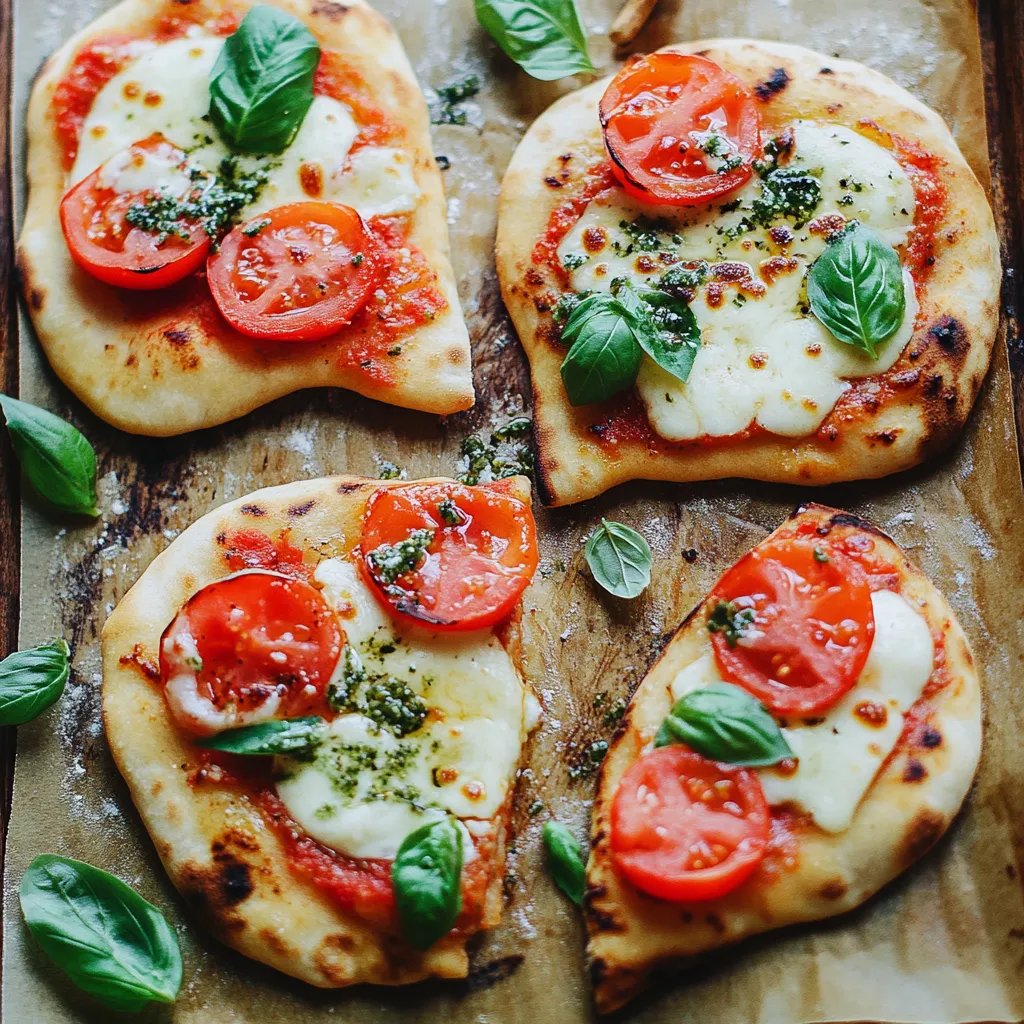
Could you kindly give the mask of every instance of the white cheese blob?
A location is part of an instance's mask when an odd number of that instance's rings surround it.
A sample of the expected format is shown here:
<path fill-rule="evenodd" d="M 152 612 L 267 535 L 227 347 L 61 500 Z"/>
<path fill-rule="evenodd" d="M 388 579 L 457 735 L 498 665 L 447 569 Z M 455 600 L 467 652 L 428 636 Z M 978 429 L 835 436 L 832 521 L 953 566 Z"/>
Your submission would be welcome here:
<path fill-rule="evenodd" d="M 877 351 L 877 359 L 839 341 L 810 313 L 806 296 L 806 274 L 826 245 L 826 231 L 813 232 L 781 218 L 768 228 L 750 222 L 752 203 L 761 196 L 760 179 L 755 175 L 751 182 L 719 203 L 693 208 L 639 206 L 617 187 L 592 201 L 559 247 L 559 256 L 568 263 L 573 291 L 609 291 L 613 279 L 626 278 L 639 287 L 653 287 L 673 262 L 705 260 L 712 266 L 728 263 L 755 287 L 746 291 L 732 284 L 699 287 L 691 306 L 701 330 L 702 344 L 685 385 L 645 356 L 636 384 L 654 430 L 667 440 L 684 441 L 703 436 L 728 436 L 756 424 L 778 435 L 800 437 L 814 432 L 855 378 L 881 373 L 895 362 L 910 339 L 918 308 L 912 277 L 904 271 L 906 311 L 902 326 Z M 868 224 L 893 246 L 903 243 L 913 222 L 915 200 L 911 180 L 887 150 L 846 127 L 798 120 L 793 126 L 795 146 L 786 167 L 811 173 L 820 184 L 821 199 L 813 214 L 816 220 L 836 215 Z M 643 239 L 633 225 L 639 216 L 657 223 Z M 769 230 L 778 224 L 790 228 L 791 241 L 783 242 Z"/>
<path fill-rule="evenodd" d="M 791 803 L 811 815 L 816 824 L 826 832 L 839 833 L 849 828 L 859 804 L 902 733 L 905 714 L 918 699 L 934 668 L 934 645 L 927 623 L 902 596 L 883 589 L 871 595 L 876 630 L 865 666 L 855 686 L 821 717 L 809 721 L 788 720 L 781 729 L 797 760 L 796 772 L 786 776 L 773 768 L 757 769 L 769 805 Z M 673 702 L 695 690 L 722 680 L 710 649 L 678 673 L 670 686 Z M 856 713 L 863 705 L 871 706 L 866 712 Z"/>
<path fill-rule="evenodd" d="M 78 181 L 131 145 L 157 132 L 188 153 L 190 166 L 214 174 L 223 158 L 231 155 L 207 116 L 210 106 L 209 75 L 224 43 L 221 37 L 193 36 L 149 46 L 100 90 L 85 121 L 70 184 Z M 412 212 L 421 194 L 407 153 L 391 147 L 364 147 L 350 153 L 359 129 L 348 106 L 332 97 L 316 95 L 293 142 L 283 153 L 270 157 L 238 156 L 239 169 L 247 173 L 261 168 L 269 176 L 257 199 L 240 212 L 242 221 L 282 205 L 311 200 L 341 203 L 355 207 L 364 218 Z M 168 182 L 158 166 L 145 164 L 130 176 L 110 174 L 118 190 L 162 189 Z"/>
<path fill-rule="evenodd" d="M 508 796 L 536 704 L 504 648 L 490 631 L 445 635 L 414 627 L 399 627 L 380 606 L 349 561 L 329 558 L 318 567 L 316 577 L 328 602 L 338 610 L 348 639 L 369 675 L 388 674 L 405 682 L 430 709 L 422 728 L 400 738 L 358 713 L 341 714 L 332 722 L 330 734 L 310 762 L 280 758 L 278 764 L 289 776 L 278 783 L 278 792 L 292 817 L 310 836 L 353 857 L 392 859 L 407 833 L 448 811 L 478 829 L 498 812 Z"/>

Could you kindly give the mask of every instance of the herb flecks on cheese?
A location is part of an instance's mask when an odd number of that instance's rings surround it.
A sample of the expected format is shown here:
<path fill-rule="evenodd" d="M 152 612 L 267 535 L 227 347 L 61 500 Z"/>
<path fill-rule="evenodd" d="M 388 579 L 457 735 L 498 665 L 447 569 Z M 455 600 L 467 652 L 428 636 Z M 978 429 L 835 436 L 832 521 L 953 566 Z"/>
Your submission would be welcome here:
<path fill-rule="evenodd" d="M 68 184 L 74 184 L 136 142 L 158 133 L 189 154 L 189 166 L 215 177 L 225 158 L 235 157 L 237 178 L 266 177 L 262 186 L 231 218 L 243 221 L 285 204 L 314 199 L 354 206 L 364 218 L 413 212 L 421 196 L 409 154 L 402 149 L 385 146 L 362 146 L 351 152 L 359 127 L 347 105 L 329 96 L 316 95 L 291 146 L 274 157 L 233 154 L 218 137 L 209 118 L 210 100 L 209 75 L 225 41 L 219 36 L 191 35 L 162 43 L 139 41 L 137 56 L 99 91 L 82 128 L 78 155 Z M 177 198 L 181 195 L 165 171 L 152 167 L 145 174 L 131 173 L 117 186 L 122 192 L 148 189 Z"/>
<path fill-rule="evenodd" d="M 934 667 L 934 646 L 927 622 L 901 595 L 883 589 L 871 595 L 875 632 L 868 658 L 855 686 L 821 716 L 810 720 L 780 720 L 783 735 L 793 753 L 796 764 L 794 771 L 780 772 L 773 768 L 757 769 L 769 805 L 793 804 L 811 815 L 818 827 L 834 834 L 849 829 L 858 806 L 900 737 L 907 712 L 921 695 Z M 722 681 L 709 643 L 707 651 L 679 672 L 669 687 L 673 703 L 692 691 Z M 869 704 L 875 711 L 866 716 L 862 709 Z"/>
<path fill-rule="evenodd" d="M 804 437 L 817 429 L 855 378 L 882 373 L 896 361 L 912 334 L 918 306 L 913 281 L 904 270 L 906 310 L 902 326 L 877 349 L 876 359 L 836 340 L 812 314 L 806 292 L 806 275 L 836 229 L 854 220 L 867 225 L 892 247 L 904 243 L 913 223 L 915 204 L 912 183 L 890 153 L 874 142 L 843 126 L 797 121 L 783 151 L 768 139 L 767 157 L 749 183 L 724 202 L 691 208 L 642 208 L 617 188 L 593 200 L 559 246 L 559 257 L 585 253 L 587 260 L 569 271 L 571 289 L 555 308 L 555 320 L 564 324 L 581 295 L 611 291 L 613 281 L 628 279 L 638 288 L 657 288 L 689 303 L 701 331 L 701 344 L 685 384 L 645 357 L 635 383 L 654 431 L 670 441 L 733 435 L 756 425 L 781 436 Z"/>
<path fill-rule="evenodd" d="M 522 682 L 501 643 L 489 630 L 458 635 L 432 633 L 418 626 L 400 627 L 383 611 L 351 562 L 335 557 L 320 564 L 315 575 L 329 604 L 343 612 L 348 647 L 329 686 L 329 696 L 341 712 L 331 724 L 326 738 L 311 760 L 278 758 L 278 792 L 295 821 L 312 837 L 351 856 L 393 858 L 402 839 L 416 827 L 449 813 L 476 828 L 491 820 L 503 805 L 513 782 L 522 744 L 536 721 L 536 702 Z"/>

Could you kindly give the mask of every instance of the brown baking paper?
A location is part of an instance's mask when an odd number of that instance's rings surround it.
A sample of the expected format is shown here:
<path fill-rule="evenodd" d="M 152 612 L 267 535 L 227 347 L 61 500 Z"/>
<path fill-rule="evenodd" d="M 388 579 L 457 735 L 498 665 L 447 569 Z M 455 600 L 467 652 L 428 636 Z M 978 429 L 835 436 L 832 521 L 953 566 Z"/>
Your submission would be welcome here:
<path fill-rule="evenodd" d="M 529 407 L 528 373 L 499 298 L 492 262 L 495 199 L 501 174 L 524 128 L 557 96 L 584 80 L 536 84 L 504 59 L 476 25 L 470 0 L 386 0 L 381 9 L 394 20 L 424 86 L 438 86 L 471 71 L 483 80 L 466 125 L 436 128 L 436 151 L 452 161 L 446 173 L 454 261 L 473 340 L 478 403 L 473 412 L 445 420 L 393 410 L 341 391 L 296 394 L 226 427 L 159 442 L 121 435 L 90 416 L 56 384 L 26 326 L 24 330 L 22 396 L 74 417 L 99 447 L 102 516 L 96 523 L 59 525 L 26 508 L 23 551 L 23 646 L 63 633 L 74 646 L 74 672 L 61 704 L 19 732 L 14 807 L 7 852 L 3 984 L 8 1024 L 109 1021 L 111 1015 L 75 989 L 33 944 L 21 921 L 15 888 L 33 856 L 48 850 L 84 859 L 118 874 L 166 911 L 180 935 L 186 965 L 181 996 L 174 1008 L 151 1006 L 140 1019 L 181 1024 L 386 1021 L 569 1024 L 591 1018 L 580 916 L 545 875 L 539 848 L 540 825 L 552 813 L 586 834 L 594 778 L 569 775 L 590 745 L 611 735 L 604 711 L 643 675 L 662 641 L 726 566 L 766 534 L 809 491 L 737 482 L 687 486 L 635 483 L 579 507 L 538 514 L 543 564 L 525 602 L 522 666 L 544 703 L 544 723 L 532 743 L 517 791 L 507 910 L 501 926 L 475 946 L 469 980 L 389 989 L 318 992 L 225 949 L 194 926 L 161 867 L 109 755 L 101 729 L 99 633 L 105 617 L 156 554 L 197 516 L 259 486 L 341 471 L 376 475 L 379 459 L 393 460 L 413 477 L 453 472 L 461 437 Z M 889 532 L 949 596 L 975 648 L 986 692 L 986 745 L 978 781 L 963 814 L 936 849 L 865 907 L 831 923 L 793 929 L 745 943 L 627 1008 L 624 1015 L 643 1022 L 784 1024 L 868 1019 L 907 1022 L 1011 1021 L 1024 1017 L 1024 863 L 1024 756 L 1017 739 L 1024 711 L 1021 581 L 1024 577 L 1023 505 L 1005 354 L 1001 347 L 962 443 L 928 468 L 885 481 L 812 492 L 814 497 L 863 514 Z M 633 48 L 704 36 L 746 35 L 806 44 L 829 54 L 858 59 L 887 73 L 945 114 L 977 174 L 988 181 L 980 55 L 973 4 L 965 0 L 664 0 Z M 96 1 L 15 0 L 15 147 L 19 211 L 24 205 L 22 121 L 31 78 L 48 52 L 106 5 Z M 580 542 L 600 514 L 643 528 L 655 551 L 653 586 L 631 604 L 604 596 L 585 573 Z M 583 0 L 592 56 L 603 70 L 616 66 L 605 32 L 616 12 L 616 0 Z"/>

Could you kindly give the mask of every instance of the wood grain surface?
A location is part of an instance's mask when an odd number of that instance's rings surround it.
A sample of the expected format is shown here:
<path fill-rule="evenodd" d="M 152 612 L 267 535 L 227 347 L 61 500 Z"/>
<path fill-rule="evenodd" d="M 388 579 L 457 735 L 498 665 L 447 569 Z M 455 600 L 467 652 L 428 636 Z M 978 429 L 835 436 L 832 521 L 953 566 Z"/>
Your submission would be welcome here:
<path fill-rule="evenodd" d="M 42 379 L 55 411 L 72 417 L 98 445 L 101 478 L 120 473 L 118 500 L 127 510 L 102 546 L 73 539 L 62 551 L 72 554 L 63 582 L 67 607 L 52 612 L 52 623 L 84 648 L 95 645 L 100 624 L 92 611 L 118 597 L 137 572 L 193 514 L 261 485 L 347 467 L 322 455 L 365 457 L 353 422 L 375 434 L 382 455 L 409 467 L 411 473 L 451 472 L 459 439 L 515 407 L 506 397 L 530 394 L 525 360 L 506 319 L 492 270 L 473 268 L 474 253 L 456 253 L 456 267 L 474 300 L 467 310 L 474 342 L 474 382 L 484 398 L 472 412 L 446 420 L 416 419 L 336 391 L 308 392 L 280 400 L 244 421 L 182 439 L 154 441 L 120 435 L 89 414 L 47 375 Z M 531 668 L 537 678 L 550 678 L 575 663 L 587 677 L 564 682 L 580 699 L 547 698 L 558 711 L 574 711 L 561 738 L 539 737 L 533 755 L 541 763 L 578 762 L 601 733 L 602 714 L 579 696 L 638 677 L 687 604 L 715 577 L 721 560 L 755 542 L 796 492 L 719 482 L 702 488 L 640 485 L 577 510 L 541 514 L 548 538 L 547 578 L 539 580 L 527 628 L 535 631 Z M 1019 0 L 977 0 L 984 62 L 993 198 L 1006 271 L 1000 360 L 1009 360 L 1018 448 L 1024 435 L 1024 351 L 1019 320 L 1024 304 L 1024 5 Z M 989 386 L 972 418 L 969 446 L 941 469 L 905 475 L 906 506 L 888 498 L 900 487 L 882 483 L 845 487 L 826 496 L 893 523 L 909 507 L 918 517 L 901 528 L 915 558 L 940 568 L 952 588 L 955 568 L 935 548 L 957 528 L 952 510 L 966 461 L 976 456 L 984 474 L 998 461 L 979 451 L 979 417 L 997 413 Z M 634 614 L 618 603 L 600 605 L 580 569 L 579 540 L 598 513 L 631 521 L 631 500 L 648 515 L 664 517 L 666 535 L 659 547 L 656 586 Z M 19 364 L 12 259 L 10 139 L 22 126 L 5 124 L 11 105 L 11 0 L 0 0 L 0 326 L 0 386 L 16 394 Z M 411 1020 L 437 1020 L 436 1010 L 465 994 L 484 992 L 517 972 L 546 980 L 552 990 L 563 982 L 554 965 L 524 964 L 513 939 L 490 942 L 465 988 L 442 998 L 435 989 L 380 999 L 381 1014 L 400 1006 Z M 20 515 L 16 466 L 4 436 L 0 450 L 0 650 L 14 650 L 17 634 Z M 506 131 L 463 145 L 441 128 L 437 149 L 461 161 L 501 162 L 510 153 L 528 105 L 505 82 L 495 101 L 516 111 Z M 60 740 L 82 747 L 82 761 L 123 807 L 131 805 L 102 748 L 102 738 L 84 729 Z M 266 970 L 225 956 L 221 965 L 205 967 L 206 983 L 232 987 L 242 1005 L 246 987 L 259 988 Z M 580 934 L 552 897 L 540 916 L 548 937 L 555 934 L 576 978 Z M 13 730 L 0 730 L 0 820 L 6 837 L 15 742 Z M 482 205 L 492 201 L 485 189 L 456 191 L 462 218 L 488 218 Z M 494 1021 L 510 1020 L 500 985 L 476 1005 Z M 173 899 L 147 846 L 144 865 L 161 878 L 144 883 L 147 895 Z M 517 804 L 519 817 L 546 785 L 537 775 L 525 778 Z M 284 987 L 318 1021 L 328 1002 Z M 232 478 L 217 474 L 221 449 L 229 446 L 245 455 L 230 462 Z M 946 516 L 929 538 L 931 501 L 948 501 Z M 111 545 L 126 562 L 109 581 L 102 579 Z M 217 963 L 214 943 L 194 934 L 204 964 Z M 508 916 L 517 918 L 534 895 L 526 882 L 527 891 L 516 896 Z M 1007 796 L 1006 813 L 1024 819 L 1024 795 Z M 88 690 L 88 663 L 75 669 L 76 695 Z M 352 1004 L 351 1022 L 375 1019 L 369 1006 Z M 683 582 L 663 570 L 666 565 L 694 565 Z M 998 601 L 998 589 L 986 586 L 970 602 Z M 41 607 L 51 595 L 25 594 L 25 606 Z M 648 31 L 635 44 L 642 50 L 662 43 Z M 71 840 L 90 831 L 88 820 L 70 825 Z M 979 513 L 980 500 L 963 498 L 964 515 Z M 302 431 L 321 437 L 315 449 L 305 450 Z M 138 845 L 141 827 L 131 822 L 126 842 Z M 685 11 L 687 0 L 662 0 L 662 7 Z M 518 865 L 524 879 L 538 866 L 532 858 Z M 557 615 L 573 616 L 573 632 L 556 624 Z M 974 623 L 976 641 L 990 634 L 979 617 Z M 79 1003 L 67 1002 L 68 1020 L 86 1019 L 75 1016 Z M 373 465 L 349 462 L 352 471 L 373 472 Z M 1006 585 L 1013 583 L 1014 563 L 1006 563 Z M 525 1006 L 513 1019 L 535 1020 Z M 38 513 L 30 507 L 24 515 L 30 527 Z M 23 641 L 37 642 L 36 623 Z M 33 960 L 32 971 L 41 976 L 46 968 Z M 32 732 L 33 745 L 51 740 Z"/>

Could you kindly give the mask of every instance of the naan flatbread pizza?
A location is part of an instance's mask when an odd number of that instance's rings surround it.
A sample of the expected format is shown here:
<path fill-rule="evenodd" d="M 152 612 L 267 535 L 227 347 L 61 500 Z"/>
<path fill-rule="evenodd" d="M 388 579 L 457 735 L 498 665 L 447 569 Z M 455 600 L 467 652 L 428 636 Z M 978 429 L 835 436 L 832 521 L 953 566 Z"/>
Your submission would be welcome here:
<path fill-rule="evenodd" d="M 687 617 L 631 699 L 623 724 L 603 763 L 596 801 L 584 904 L 597 1006 L 604 1013 L 621 1006 L 660 975 L 682 970 L 698 956 L 758 933 L 839 914 L 858 906 L 921 857 L 947 830 L 970 788 L 980 757 L 982 733 L 980 683 L 965 636 L 946 600 L 890 539 L 856 516 L 818 505 L 806 505 L 725 573 L 702 603 Z"/>
<path fill-rule="evenodd" d="M 395 985 L 430 977 L 457 978 L 467 975 L 467 940 L 499 920 L 512 789 L 524 742 L 539 717 L 539 705 L 512 660 L 521 597 L 538 559 L 528 480 L 520 477 L 473 487 L 445 479 L 406 483 L 335 477 L 274 487 L 239 499 L 201 518 L 158 556 L 109 617 L 103 632 L 103 715 L 109 746 L 169 875 L 201 922 L 234 949 L 315 986 L 336 988 L 362 982 Z"/>
<path fill-rule="evenodd" d="M 34 86 L 28 113 L 28 205 L 18 247 L 18 261 L 29 313 L 48 358 L 61 379 L 98 415 L 128 432 L 168 436 L 228 421 L 282 395 L 313 386 L 341 386 L 392 404 L 445 415 L 473 405 L 469 344 L 449 259 L 445 200 L 431 145 L 427 107 L 400 42 L 386 20 L 360 0 L 271 0 L 270 6 L 230 0 L 124 0 L 66 43 L 46 63 Z"/>
<path fill-rule="evenodd" d="M 810 484 L 878 477 L 907 468 L 949 443 L 964 423 L 988 366 L 997 327 L 1000 274 L 997 240 L 986 196 L 941 118 L 892 81 L 867 67 L 782 43 L 724 39 L 680 44 L 628 61 L 618 74 L 562 98 L 533 123 L 510 162 L 500 197 L 496 261 L 504 299 L 531 362 L 539 473 L 545 498 L 555 505 L 581 501 L 627 479 L 698 480 L 733 476 Z"/>

